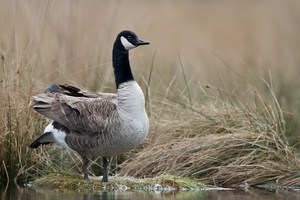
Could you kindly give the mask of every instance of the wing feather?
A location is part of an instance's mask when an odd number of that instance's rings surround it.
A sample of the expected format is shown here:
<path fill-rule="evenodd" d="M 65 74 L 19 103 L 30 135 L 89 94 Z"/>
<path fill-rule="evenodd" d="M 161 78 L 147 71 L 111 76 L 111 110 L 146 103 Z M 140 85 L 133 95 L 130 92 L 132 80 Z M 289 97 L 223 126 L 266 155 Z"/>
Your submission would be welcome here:
<path fill-rule="evenodd" d="M 117 95 L 113 93 L 109 93 L 93 92 L 89 92 L 81 89 L 74 86 L 70 86 L 66 84 L 64 85 L 59 85 L 59 87 L 62 92 L 63 93 L 69 96 L 83 97 L 92 98 L 99 98 L 106 99 L 106 100 L 114 102 L 117 98 Z M 52 87 L 53 87 L 53 85 L 49 86 Z"/>
<path fill-rule="evenodd" d="M 90 95 L 84 94 L 84 96 L 82 92 L 77 94 L 82 94 L 81 96 L 75 95 L 75 91 L 82 91 L 76 89 L 72 85 L 72 88 L 68 86 L 69 87 L 59 87 L 63 90 L 60 94 L 59 92 L 52 93 L 46 90 L 46 92 L 38 94 L 32 97 L 32 101 L 31 106 L 33 109 L 46 117 L 51 119 L 57 122 L 66 127 L 70 130 L 91 134 L 102 132 L 105 127 L 106 122 L 116 111 L 116 94 L 94 93 L 90 93 Z M 73 95 L 67 94 L 66 90 L 73 94 Z"/>

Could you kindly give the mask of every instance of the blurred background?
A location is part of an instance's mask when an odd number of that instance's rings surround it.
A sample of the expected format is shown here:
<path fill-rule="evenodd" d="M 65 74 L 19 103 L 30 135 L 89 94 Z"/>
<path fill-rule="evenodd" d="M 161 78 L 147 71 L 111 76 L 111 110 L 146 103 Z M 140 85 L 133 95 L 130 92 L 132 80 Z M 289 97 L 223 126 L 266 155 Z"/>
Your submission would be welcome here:
<path fill-rule="evenodd" d="M 5 77 L 15 74 L 23 79 L 11 79 L 12 83 L 21 80 L 21 85 L 30 80 L 36 91 L 40 91 L 52 82 L 73 84 L 93 90 L 103 90 L 112 91 L 114 82 L 111 67 L 111 55 L 112 45 L 116 36 L 121 30 L 128 29 L 137 33 L 141 38 L 151 41 L 151 45 L 131 51 L 131 61 L 136 79 L 143 85 L 152 71 L 151 89 L 156 92 L 162 87 L 167 87 L 169 82 L 175 77 L 181 77 L 183 69 L 192 93 L 196 98 L 198 86 L 211 87 L 219 87 L 248 99 L 247 92 L 249 87 L 266 87 L 258 85 L 258 80 L 265 80 L 272 85 L 281 105 L 286 112 L 289 120 L 295 122 L 290 128 L 294 133 L 294 137 L 298 137 L 297 131 L 298 113 L 300 113 L 300 40 L 300 1 L 294 0 L 262 0 L 258 1 L 236 0 L 166 0 L 162 1 L 130 0 L 88 0 L 50 0 L 46 1 L 34 0 L 19 1 L 15 0 L 0 0 L 0 51 L 2 62 L 10 62 L 9 68 L 1 69 Z"/>

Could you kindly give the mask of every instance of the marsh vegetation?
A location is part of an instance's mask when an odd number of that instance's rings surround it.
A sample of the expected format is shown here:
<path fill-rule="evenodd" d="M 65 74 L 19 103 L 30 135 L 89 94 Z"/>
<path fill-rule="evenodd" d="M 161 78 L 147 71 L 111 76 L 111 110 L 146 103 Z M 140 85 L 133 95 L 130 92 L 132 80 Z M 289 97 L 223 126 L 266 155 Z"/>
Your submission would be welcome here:
<path fill-rule="evenodd" d="M 192 1 L 165 1 L 161 2 L 141 1 L 128 2 L 124 1 L 44 1 L 16 1 L 2 0 L 0 8 L 0 89 L 0 182 L 16 179 L 20 181 L 31 180 L 61 171 L 75 175 L 80 173 L 81 162 L 77 155 L 54 146 L 42 148 L 36 151 L 29 150 L 28 146 L 33 139 L 42 132 L 48 120 L 29 109 L 30 97 L 52 83 L 66 83 L 94 91 L 115 92 L 111 64 L 111 48 L 116 35 L 122 29 L 131 29 L 153 42 L 150 47 L 131 52 L 131 59 L 135 78 L 143 88 L 146 97 L 148 114 L 151 120 L 151 127 L 149 135 L 143 146 L 128 153 L 111 159 L 112 174 L 128 175 L 139 178 L 169 174 L 193 178 L 205 183 L 226 186 L 236 186 L 246 182 L 250 184 L 277 183 L 284 185 L 300 185 L 300 163 L 297 147 L 299 141 L 299 116 L 300 112 L 299 99 L 300 48 L 299 3 L 295 1 L 250 2 L 238 1 L 214 2 Z M 99 175 L 100 168 L 99 159 L 95 158 L 89 168 L 91 175 Z"/>

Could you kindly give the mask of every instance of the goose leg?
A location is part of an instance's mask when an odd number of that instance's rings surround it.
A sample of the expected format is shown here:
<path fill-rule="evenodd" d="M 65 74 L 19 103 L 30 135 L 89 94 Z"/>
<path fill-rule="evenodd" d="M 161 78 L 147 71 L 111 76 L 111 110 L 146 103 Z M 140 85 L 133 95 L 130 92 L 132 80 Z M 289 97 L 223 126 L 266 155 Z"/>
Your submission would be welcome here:
<path fill-rule="evenodd" d="M 82 165 L 82 169 L 84 176 L 84 180 L 89 180 L 87 166 L 88 168 L 89 159 L 85 156 L 82 157 L 83 164 Z"/>
<path fill-rule="evenodd" d="M 109 158 L 105 157 L 103 157 L 103 177 L 102 182 L 108 182 L 108 164 Z"/>

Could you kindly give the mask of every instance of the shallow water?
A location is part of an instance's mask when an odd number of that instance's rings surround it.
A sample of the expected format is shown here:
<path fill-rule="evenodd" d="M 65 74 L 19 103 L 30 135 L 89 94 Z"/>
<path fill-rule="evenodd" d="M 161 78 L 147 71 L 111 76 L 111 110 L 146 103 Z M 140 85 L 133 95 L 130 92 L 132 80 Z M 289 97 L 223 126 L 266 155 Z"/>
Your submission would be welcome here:
<path fill-rule="evenodd" d="M 70 191 L 48 190 L 34 190 L 29 188 L 15 187 L 8 187 L 6 190 L 2 188 L 0 198 L 4 200 L 26 199 L 31 200 L 40 200 L 44 199 L 51 200 L 61 199 L 66 200 L 108 200 L 124 199 L 137 200 L 143 200 L 147 199 L 151 200 L 162 199 L 166 200 L 173 199 L 198 199 L 213 200 L 217 199 L 236 200 L 249 200 L 256 199 L 269 200 L 286 199 L 293 200 L 300 199 L 300 192 L 293 192 L 282 190 L 273 191 L 253 189 L 245 191 L 243 190 L 226 190 L 222 191 L 218 190 L 186 191 L 179 191 L 166 192 L 134 190 L 128 191 L 91 191 L 87 192 L 77 191 Z"/>

